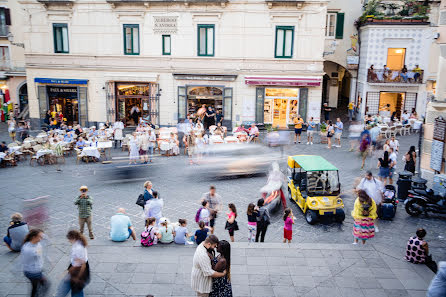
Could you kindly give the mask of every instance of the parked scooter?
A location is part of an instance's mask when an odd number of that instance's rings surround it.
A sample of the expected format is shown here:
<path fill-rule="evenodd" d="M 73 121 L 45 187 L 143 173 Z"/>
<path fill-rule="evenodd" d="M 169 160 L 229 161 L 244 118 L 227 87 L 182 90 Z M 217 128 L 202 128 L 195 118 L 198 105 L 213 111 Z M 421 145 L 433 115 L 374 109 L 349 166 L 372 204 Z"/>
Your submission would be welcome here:
<path fill-rule="evenodd" d="M 414 189 L 409 191 L 408 198 L 404 201 L 406 211 L 409 215 L 414 216 L 419 216 L 420 214 L 429 212 L 442 214 L 446 214 L 446 195 L 436 195 L 432 189 L 425 190 L 423 189 Z"/>

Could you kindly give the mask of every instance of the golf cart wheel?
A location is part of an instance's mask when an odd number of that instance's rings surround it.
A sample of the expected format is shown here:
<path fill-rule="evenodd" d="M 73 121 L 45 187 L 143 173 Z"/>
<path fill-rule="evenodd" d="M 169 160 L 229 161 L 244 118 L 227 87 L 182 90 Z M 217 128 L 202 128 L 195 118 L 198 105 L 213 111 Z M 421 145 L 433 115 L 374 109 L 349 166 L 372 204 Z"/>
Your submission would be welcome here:
<path fill-rule="evenodd" d="M 345 213 L 343 209 L 338 209 L 337 211 L 336 209 L 335 221 L 338 223 L 342 223 L 345 219 Z"/>
<path fill-rule="evenodd" d="M 317 223 L 318 219 L 318 215 L 316 211 L 308 209 L 306 213 L 305 214 L 305 218 L 308 224 L 313 225 Z"/>
<path fill-rule="evenodd" d="M 411 200 L 410 202 L 409 200 L 405 206 L 406 211 L 409 215 L 417 217 L 417 216 L 421 215 L 422 211 L 422 206 L 418 204 L 416 200 Z"/>

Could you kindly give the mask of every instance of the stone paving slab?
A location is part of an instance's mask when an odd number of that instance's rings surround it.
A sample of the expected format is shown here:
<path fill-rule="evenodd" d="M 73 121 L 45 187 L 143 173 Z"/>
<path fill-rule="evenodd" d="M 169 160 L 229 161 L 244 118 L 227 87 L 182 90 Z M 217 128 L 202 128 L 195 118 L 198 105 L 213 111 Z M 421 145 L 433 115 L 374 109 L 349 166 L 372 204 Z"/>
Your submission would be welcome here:
<path fill-rule="evenodd" d="M 314 244 L 312 249 L 310 244 L 280 244 L 276 243 L 256 244 L 235 241 L 232 245 L 233 264 L 231 272 L 234 296 L 273 297 L 288 296 L 424 296 L 433 274 L 425 265 L 417 265 L 406 262 L 402 257 L 381 253 L 382 246 L 371 244 L 362 245 L 340 244 Z M 180 296 L 195 296 L 190 287 L 190 274 L 195 246 L 159 245 L 148 248 L 143 248 L 133 241 L 118 244 L 102 239 L 90 241 L 89 249 L 89 261 L 91 265 L 92 279 L 85 291 L 87 296 L 144 296 L 150 293 L 157 297 Z M 0 252 L 0 258 L 6 260 L 0 272 L 0 296 L 26 296 L 30 286 L 18 270 L 18 254 L 9 252 L 2 248 Z M 53 293 L 69 262 L 69 250 L 66 244 L 52 242 L 48 252 L 60 251 L 61 255 L 58 260 L 51 261 L 47 274 L 53 285 L 51 289 Z M 371 257 L 375 260 L 382 260 L 381 268 L 367 266 L 365 261 Z M 294 256 L 307 253 L 304 258 Z"/>

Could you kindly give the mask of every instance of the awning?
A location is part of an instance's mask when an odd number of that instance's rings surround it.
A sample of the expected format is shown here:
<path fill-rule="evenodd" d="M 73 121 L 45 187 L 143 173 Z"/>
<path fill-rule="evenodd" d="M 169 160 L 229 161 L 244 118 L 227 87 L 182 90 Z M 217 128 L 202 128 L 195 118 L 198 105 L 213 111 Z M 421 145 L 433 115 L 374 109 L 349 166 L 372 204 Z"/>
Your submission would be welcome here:
<path fill-rule="evenodd" d="M 298 164 L 297 168 L 301 168 L 306 171 L 337 171 L 338 169 L 333 165 L 325 159 L 323 157 L 316 155 L 295 155 L 297 156 L 292 156 L 288 157 L 293 160 Z"/>
<path fill-rule="evenodd" d="M 88 83 L 88 80 L 84 79 L 67 79 L 49 78 L 36 78 L 33 80 L 37 83 L 57 84 L 77 84 L 84 85 Z"/>
<path fill-rule="evenodd" d="M 295 77 L 277 77 L 255 76 L 245 76 L 245 84 L 250 85 L 255 85 L 278 86 L 309 86 L 316 87 L 321 85 L 322 79 L 320 78 Z"/>

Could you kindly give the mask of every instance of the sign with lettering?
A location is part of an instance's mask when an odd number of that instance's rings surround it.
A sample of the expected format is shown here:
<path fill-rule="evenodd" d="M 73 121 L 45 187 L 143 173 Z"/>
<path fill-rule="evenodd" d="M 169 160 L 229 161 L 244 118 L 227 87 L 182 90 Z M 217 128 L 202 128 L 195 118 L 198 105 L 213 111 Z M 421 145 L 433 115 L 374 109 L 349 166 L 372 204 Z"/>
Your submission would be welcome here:
<path fill-rule="evenodd" d="M 433 139 L 436 140 L 443 142 L 445 142 L 446 128 L 446 120 L 445 120 L 441 117 L 439 117 L 435 119 L 433 134 Z"/>
<path fill-rule="evenodd" d="M 53 92 L 57 93 L 61 92 L 68 93 L 77 93 L 77 88 L 60 87 L 50 87 L 49 90 L 49 92 Z"/>
<path fill-rule="evenodd" d="M 154 16 L 154 28 L 153 26 L 154 33 L 161 34 L 173 34 L 177 32 L 177 16 Z"/>
<path fill-rule="evenodd" d="M 34 79 L 36 83 L 58 84 L 87 84 L 88 82 L 88 80 L 80 79 L 64 79 L 46 78 L 36 78 Z"/>
<path fill-rule="evenodd" d="M 434 170 L 438 171 L 440 172 L 442 167 L 443 159 L 444 142 L 438 140 L 434 140 L 432 141 L 431 154 L 430 167 Z"/>

